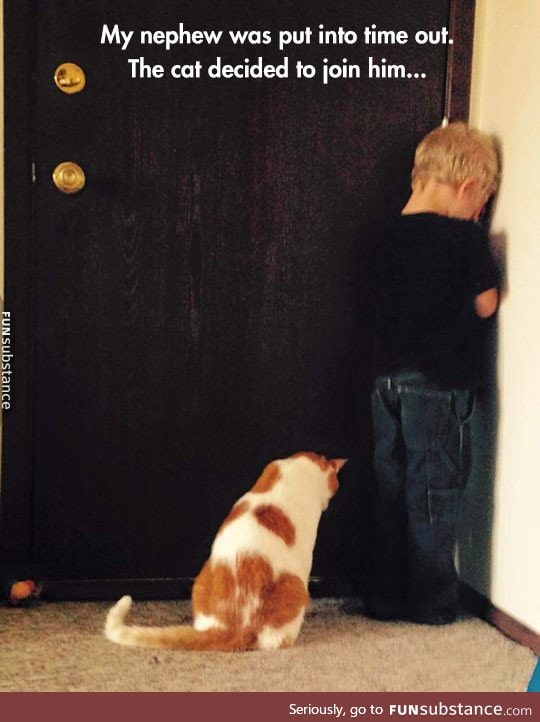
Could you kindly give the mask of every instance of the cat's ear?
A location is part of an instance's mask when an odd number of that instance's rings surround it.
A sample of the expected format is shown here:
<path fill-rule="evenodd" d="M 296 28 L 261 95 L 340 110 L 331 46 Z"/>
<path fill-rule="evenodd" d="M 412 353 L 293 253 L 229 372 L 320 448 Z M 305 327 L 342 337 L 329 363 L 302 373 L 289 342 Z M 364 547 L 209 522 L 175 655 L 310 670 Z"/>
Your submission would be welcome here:
<path fill-rule="evenodd" d="M 332 459 L 327 462 L 334 468 L 335 472 L 339 472 L 343 466 L 347 463 L 348 459 Z"/>

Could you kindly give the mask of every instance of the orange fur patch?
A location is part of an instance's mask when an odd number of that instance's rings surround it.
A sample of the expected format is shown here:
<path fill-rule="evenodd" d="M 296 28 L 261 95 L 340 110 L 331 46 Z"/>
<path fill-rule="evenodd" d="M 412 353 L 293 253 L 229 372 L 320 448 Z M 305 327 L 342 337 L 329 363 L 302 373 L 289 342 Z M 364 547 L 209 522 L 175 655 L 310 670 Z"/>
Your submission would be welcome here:
<path fill-rule="evenodd" d="M 271 593 L 265 598 L 264 613 L 264 620 L 267 625 L 278 628 L 292 621 L 299 613 L 303 607 L 307 606 L 309 599 L 309 595 L 305 586 L 301 579 L 295 575 L 287 573 L 283 573 L 278 578 Z"/>
<path fill-rule="evenodd" d="M 336 473 L 331 473 L 328 478 L 328 483 L 331 495 L 333 496 L 338 490 L 339 486 L 339 482 Z"/>
<path fill-rule="evenodd" d="M 288 573 L 283 573 L 274 581 L 271 565 L 263 557 L 256 555 L 242 556 L 238 562 L 236 570 L 236 578 L 240 593 L 239 600 L 239 606 L 256 598 L 261 601 L 249 624 L 258 633 L 265 625 L 278 628 L 294 620 L 309 601 L 309 596 L 305 586 L 299 577 Z"/>
<path fill-rule="evenodd" d="M 212 588 L 211 560 L 205 562 L 199 574 L 195 579 L 192 590 L 192 608 L 203 614 L 208 615 L 210 612 L 210 604 Z"/>
<path fill-rule="evenodd" d="M 260 524 L 279 537 L 290 547 L 294 544 L 296 536 L 296 531 L 294 526 L 288 516 L 277 507 L 273 505 L 262 505 L 254 509 L 253 513 Z"/>
<path fill-rule="evenodd" d="M 243 555 L 237 560 L 236 573 L 236 577 L 237 583 L 240 588 L 241 597 L 244 601 L 250 597 L 256 596 L 263 599 L 272 591 L 273 585 L 273 572 L 270 563 L 261 556 L 257 555 Z"/>
<path fill-rule="evenodd" d="M 249 507 L 248 501 L 244 501 L 234 505 L 229 514 L 223 522 L 219 528 L 218 533 L 219 533 L 229 524 L 235 520 L 247 511 Z"/>
<path fill-rule="evenodd" d="M 281 476 L 279 466 L 275 461 L 266 466 L 261 475 L 254 486 L 252 487 L 251 492 L 256 493 L 264 493 L 270 491 Z"/>
<path fill-rule="evenodd" d="M 220 563 L 215 563 L 208 559 L 195 581 L 192 590 L 192 605 L 194 613 L 201 613 L 207 615 L 213 615 L 229 628 L 234 621 L 230 618 L 229 600 L 234 599 L 235 579 L 228 564 Z"/>

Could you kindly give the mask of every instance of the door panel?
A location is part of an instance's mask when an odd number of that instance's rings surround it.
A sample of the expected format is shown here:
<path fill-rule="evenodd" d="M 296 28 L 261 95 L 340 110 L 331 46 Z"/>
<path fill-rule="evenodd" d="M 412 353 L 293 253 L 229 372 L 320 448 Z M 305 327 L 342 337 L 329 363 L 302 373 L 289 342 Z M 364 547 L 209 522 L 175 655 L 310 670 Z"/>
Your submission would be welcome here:
<path fill-rule="evenodd" d="M 342 474 L 342 489 L 322 521 L 313 572 L 325 578 L 346 581 L 361 573 L 365 550 L 364 523 L 366 490 L 369 484 L 369 252 L 376 224 L 390 212 L 397 212 L 406 198 L 412 150 L 419 136 L 442 120 L 446 57 L 445 46 L 385 48 L 384 57 L 428 72 L 426 80 L 295 81 L 130 79 L 127 58 L 143 54 L 148 62 L 172 63 L 163 46 L 130 51 L 98 45 L 103 22 L 134 30 L 175 28 L 181 22 L 191 29 L 343 27 L 360 29 L 369 24 L 410 31 L 447 25 L 448 2 L 387 2 L 286 2 L 184 3 L 162 0 L 149 12 L 147 3 L 56 0 L 36 4 L 35 151 L 33 483 L 32 576 L 45 580 L 193 578 L 207 555 L 214 533 L 233 501 L 252 485 L 266 462 L 304 449 L 352 458 Z M 174 50 L 175 62 L 212 61 L 219 53 L 232 63 L 263 55 L 267 62 L 279 62 L 281 55 L 271 48 L 234 49 L 186 47 Z M 289 51 L 291 68 L 297 58 L 320 66 L 323 57 L 361 62 L 382 52 L 359 45 L 355 50 L 310 46 Z M 78 195 L 61 195 L 50 182 L 53 168 L 63 160 L 74 160 L 84 168 L 88 183 Z M 76 62 L 87 71 L 87 87 L 72 97 L 58 92 L 52 79 L 55 68 L 63 61 Z"/>

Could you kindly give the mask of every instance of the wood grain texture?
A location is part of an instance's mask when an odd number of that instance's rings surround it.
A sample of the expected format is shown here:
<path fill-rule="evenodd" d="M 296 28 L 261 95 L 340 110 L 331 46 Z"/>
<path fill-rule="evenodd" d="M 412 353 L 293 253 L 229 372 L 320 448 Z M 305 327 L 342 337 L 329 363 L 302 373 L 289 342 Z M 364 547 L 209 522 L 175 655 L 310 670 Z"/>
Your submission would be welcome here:
<path fill-rule="evenodd" d="M 159 2 L 150 15 L 143 3 L 58 1 L 36 4 L 37 28 L 35 160 L 37 166 L 34 325 L 28 332 L 35 343 L 33 482 L 35 489 L 33 575 L 51 580 L 192 577 L 199 570 L 224 513 L 241 492 L 250 488 L 267 461 L 308 448 L 330 456 L 354 457 L 344 472 L 340 491 L 322 523 L 314 574 L 347 578 L 363 564 L 365 497 L 370 477 L 370 337 L 369 258 L 376 228 L 388 214 L 399 210 L 407 196 L 412 155 L 417 140 L 441 120 L 444 86 L 445 50 L 443 46 L 387 48 L 383 57 L 429 73 L 425 81 L 336 81 L 326 87 L 316 81 L 228 81 L 130 80 L 126 52 L 99 45 L 101 25 L 114 19 L 123 29 L 173 28 L 181 21 L 190 28 L 291 28 L 341 25 L 358 29 L 370 24 L 409 31 L 446 24 L 448 2 L 360 2 L 239 2 L 234 4 Z M 87 173 L 87 187 L 75 197 L 60 195 L 49 180 L 53 167 L 62 160 L 76 160 Z M 324 57 L 361 62 L 382 52 L 359 46 L 353 50 L 311 46 L 290 51 L 290 57 L 319 65 Z M 62 96 L 51 81 L 55 67 L 66 59 L 79 63 L 87 73 L 87 88 L 80 95 Z M 174 62 L 214 58 L 217 52 L 199 47 L 176 49 Z M 151 46 L 143 51 L 148 63 L 168 61 L 165 49 Z M 248 53 L 277 62 L 277 50 L 256 48 Z M 240 62 L 247 50 L 228 47 L 226 60 Z"/>

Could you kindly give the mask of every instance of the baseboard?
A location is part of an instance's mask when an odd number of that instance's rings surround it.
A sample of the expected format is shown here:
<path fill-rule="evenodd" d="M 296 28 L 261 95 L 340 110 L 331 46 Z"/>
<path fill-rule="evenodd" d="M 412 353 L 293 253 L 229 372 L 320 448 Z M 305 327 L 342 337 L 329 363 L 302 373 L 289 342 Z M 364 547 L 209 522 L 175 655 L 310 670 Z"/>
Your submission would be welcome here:
<path fill-rule="evenodd" d="M 495 627 L 506 636 L 519 643 L 529 648 L 538 656 L 540 656 L 540 635 L 516 620 L 510 615 L 494 606 L 489 599 L 466 584 L 461 583 L 461 601 L 464 606 L 477 616 L 483 619 Z"/>
<path fill-rule="evenodd" d="M 193 580 L 189 578 L 160 578 L 158 579 L 106 579 L 44 580 L 39 582 L 41 599 L 53 601 L 113 601 L 124 595 L 128 594 L 137 600 L 150 600 L 189 599 Z"/>
<path fill-rule="evenodd" d="M 177 600 L 190 598 L 194 578 L 160 578 L 158 579 L 86 579 L 37 580 L 39 591 L 39 597 L 44 600 L 57 601 L 113 601 L 126 594 L 140 600 Z M 353 593 L 349 584 L 336 579 L 316 577 L 311 577 L 309 583 L 309 591 L 312 598 L 349 596 Z M 9 590 L 5 591 L 8 596 Z"/>

